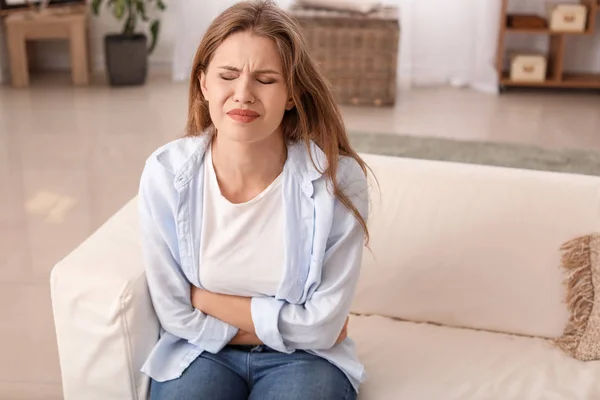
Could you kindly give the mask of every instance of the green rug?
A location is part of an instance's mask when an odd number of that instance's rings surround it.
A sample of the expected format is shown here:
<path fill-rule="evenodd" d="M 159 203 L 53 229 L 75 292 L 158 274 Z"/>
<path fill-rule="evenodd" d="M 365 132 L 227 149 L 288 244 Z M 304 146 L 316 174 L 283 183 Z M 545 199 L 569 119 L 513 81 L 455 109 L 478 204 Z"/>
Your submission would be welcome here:
<path fill-rule="evenodd" d="M 357 152 L 412 158 L 466 163 L 548 171 L 571 173 L 600 176 L 600 152 L 579 150 L 553 150 L 532 146 L 483 142 L 461 141 L 447 139 L 416 137 L 391 134 L 349 133 L 350 139 Z"/>

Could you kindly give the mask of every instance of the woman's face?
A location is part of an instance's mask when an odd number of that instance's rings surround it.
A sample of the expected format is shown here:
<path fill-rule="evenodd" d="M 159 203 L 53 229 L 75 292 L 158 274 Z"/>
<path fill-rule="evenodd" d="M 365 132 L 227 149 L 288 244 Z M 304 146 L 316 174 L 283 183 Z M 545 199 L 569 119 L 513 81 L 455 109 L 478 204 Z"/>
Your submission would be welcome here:
<path fill-rule="evenodd" d="M 216 50 L 206 72 L 201 74 L 200 81 L 203 94 L 209 105 L 210 116 L 219 134 L 229 140 L 248 143 L 254 143 L 266 139 L 272 135 L 280 133 L 279 129 L 285 110 L 293 108 L 293 103 L 289 98 L 282 67 L 282 63 L 275 44 L 272 40 L 245 32 L 239 32 L 228 37 Z"/>

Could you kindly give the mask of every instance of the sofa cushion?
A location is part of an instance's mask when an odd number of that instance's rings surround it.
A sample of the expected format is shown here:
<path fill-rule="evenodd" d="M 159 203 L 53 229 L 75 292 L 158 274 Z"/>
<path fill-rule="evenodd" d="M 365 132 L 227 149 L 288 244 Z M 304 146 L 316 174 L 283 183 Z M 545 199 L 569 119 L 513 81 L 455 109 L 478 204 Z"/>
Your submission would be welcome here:
<path fill-rule="evenodd" d="M 545 337 L 559 337 L 568 322 L 569 313 L 565 303 L 564 273 L 560 267 L 560 247 L 565 241 L 583 234 L 600 231 L 600 178 L 596 177 L 443 162 L 408 159 L 370 155 L 363 157 L 379 179 L 381 191 L 374 184 L 370 219 L 371 251 L 366 251 L 353 309 L 357 313 L 374 314 L 414 321 L 432 322 L 453 326 Z"/>
<path fill-rule="evenodd" d="M 402 322 L 376 316 L 352 316 L 349 326 L 349 335 L 357 344 L 359 358 L 365 365 L 369 377 L 360 390 L 359 399 L 374 400 L 419 400 L 423 399 L 466 400 L 488 400 L 492 399 L 513 400 L 555 400 L 600 399 L 600 362 L 583 363 L 567 356 L 547 340 L 432 325 L 422 323 Z"/>

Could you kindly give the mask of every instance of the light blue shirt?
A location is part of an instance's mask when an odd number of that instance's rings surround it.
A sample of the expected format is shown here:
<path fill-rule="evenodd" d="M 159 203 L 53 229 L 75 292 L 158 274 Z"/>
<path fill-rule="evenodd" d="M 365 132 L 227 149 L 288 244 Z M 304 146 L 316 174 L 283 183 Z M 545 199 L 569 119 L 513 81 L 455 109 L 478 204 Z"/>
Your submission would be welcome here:
<path fill-rule="evenodd" d="M 254 297 L 251 301 L 251 313 L 257 335 L 264 344 L 279 352 L 290 353 L 296 350 L 304 350 L 330 361 L 344 372 L 356 390 L 365 377 L 364 367 L 357 359 L 354 342 L 349 338 L 335 345 L 349 312 L 359 275 L 362 258 L 364 234 L 361 226 L 352 213 L 332 195 L 321 172 L 327 161 L 324 153 L 312 142 L 311 149 L 316 168 L 304 143 L 288 145 L 288 156 L 283 173 L 283 184 L 285 239 L 284 274 L 275 297 Z M 149 289 L 154 307 L 161 325 L 161 336 L 142 368 L 142 372 L 161 382 L 177 378 L 204 351 L 216 354 L 231 341 L 239 329 L 192 307 L 190 297 L 190 283 L 199 287 L 199 254 L 203 213 L 203 158 L 212 136 L 208 133 L 203 136 L 176 140 L 158 149 L 147 161 L 141 178 L 139 196 L 142 245 Z M 358 163 L 350 157 L 340 157 L 338 166 L 337 179 L 342 190 L 366 220 L 368 213 L 368 198 L 367 181 Z"/>

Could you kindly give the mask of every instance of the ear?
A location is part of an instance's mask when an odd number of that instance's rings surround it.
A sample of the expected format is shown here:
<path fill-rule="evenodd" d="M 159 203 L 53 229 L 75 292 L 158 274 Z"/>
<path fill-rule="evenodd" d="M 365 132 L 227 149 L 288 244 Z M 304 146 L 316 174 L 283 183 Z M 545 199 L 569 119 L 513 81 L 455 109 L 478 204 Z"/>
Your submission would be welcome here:
<path fill-rule="evenodd" d="M 203 70 L 200 74 L 199 78 L 198 76 L 200 87 L 200 88 L 205 99 L 207 98 L 207 94 L 208 90 L 206 86 L 206 75 L 204 71 Z"/>
<path fill-rule="evenodd" d="M 293 100 L 293 99 L 289 98 L 287 102 L 285 107 L 287 111 L 292 110 L 294 108 L 295 104 Z"/>

